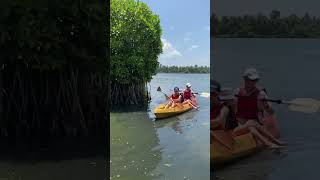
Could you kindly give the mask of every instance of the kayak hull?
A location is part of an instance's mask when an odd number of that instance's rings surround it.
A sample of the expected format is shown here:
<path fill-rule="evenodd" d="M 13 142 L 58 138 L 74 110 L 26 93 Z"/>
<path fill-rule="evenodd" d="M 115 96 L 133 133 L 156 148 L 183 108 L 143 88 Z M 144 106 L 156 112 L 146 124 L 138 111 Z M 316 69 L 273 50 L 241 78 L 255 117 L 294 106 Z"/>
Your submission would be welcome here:
<path fill-rule="evenodd" d="M 214 167 L 222 165 L 253 154 L 262 150 L 267 147 L 255 139 L 253 135 L 249 132 L 240 135 L 235 137 L 234 138 L 232 134 L 232 130 L 227 131 L 221 130 L 213 130 L 211 133 L 211 137 L 212 141 L 210 144 L 210 150 L 211 162 Z M 268 131 L 276 138 L 280 138 L 280 132 L 276 120 L 273 116 L 266 116 L 262 121 L 263 125 L 266 129 Z"/>
<path fill-rule="evenodd" d="M 257 143 L 257 142 L 251 133 L 247 133 L 233 138 L 233 140 L 231 144 L 231 147 L 226 146 L 216 140 L 215 140 L 210 144 L 210 148 L 211 162 L 214 166 L 220 166 L 224 164 L 232 162 L 240 158 L 248 156 L 253 154 L 263 149 L 264 147 L 261 143 Z"/>
<path fill-rule="evenodd" d="M 178 115 L 186 112 L 191 110 L 193 107 L 189 104 L 185 104 L 181 106 L 182 105 L 178 104 L 174 107 L 173 108 L 171 107 L 165 109 L 165 105 L 167 104 L 160 104 L 159 106 L 154 109 L 154 113 L 156 117 L 156 119 L 161 119 L 170 117 Z"/>

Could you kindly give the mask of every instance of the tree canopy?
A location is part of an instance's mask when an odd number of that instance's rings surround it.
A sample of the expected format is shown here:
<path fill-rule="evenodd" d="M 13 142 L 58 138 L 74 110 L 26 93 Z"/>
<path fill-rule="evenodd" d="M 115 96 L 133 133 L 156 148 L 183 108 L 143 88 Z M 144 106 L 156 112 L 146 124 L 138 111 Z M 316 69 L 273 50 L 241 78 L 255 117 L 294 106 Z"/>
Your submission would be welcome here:
<path fill-rule="evenodd" d="M 160 25 L 160 20 L 158 16 L 153 13 L 145 3 L 132 0 L 111 0 L 111 16 L 110 21 L 111 25 L 110 40 L 110 46 L 111 50 L 110 57 L 111 60 L 110 65 L 111 70 L 110 74 L 111 82 L 123 85 L 137 83 L 144 83 L 150 81 L 155 72 L 158 67 L 158 57 L 162 51 L 162 46 L 161 37 L 162 31 Z"/>
<path fill-rule="evenodd" d="M 237 37 L 252 38 L 265 38 L 273 37 L 280 38 L 320 38 L 320 17 L 312 17 L 307 12 L 304 16 L 298 17 L 297 15 L 293 14 L 285 17 L 281 17 L 280 11 L 274 10 L 270 12 L 269 16 L 259 13 L 255 15 L 231 16 L 226 16 L 218 17 L 214 14 L 211 18 L 211 35 L 218 37 L 227 37 L 227 38 L 231 37 L 239 38 Z"/>
<path fill-rule="evenodd" d="M 105 55 L 105 48 L 102 52 L 102 47 L 106 47 L 105 30 L 105 23 L 100 22 L 105 19 L 105 12 L 101 6 L 102 2 L 90 0 L 86 1 L 76 0 L 27 0 L 23 1 L 13 0 L 2 0 L 0 11 L 0 50 L 1 56 L 0 61 L 1 65 L 6 65 L 18 63 L 22 64 L 28 67 L 39 69 L 59 69 L 71 64 L 78 67 L 88 68 L 93 67 L 96 72 L 98 68 L 102 70 L 105 69 Z"/>

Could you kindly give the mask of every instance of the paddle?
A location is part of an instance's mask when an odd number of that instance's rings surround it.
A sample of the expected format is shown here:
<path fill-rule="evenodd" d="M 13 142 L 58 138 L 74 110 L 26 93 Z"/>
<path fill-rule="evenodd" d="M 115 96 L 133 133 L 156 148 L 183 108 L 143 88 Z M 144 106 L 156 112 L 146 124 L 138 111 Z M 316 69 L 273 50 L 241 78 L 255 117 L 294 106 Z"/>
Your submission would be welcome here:
<path fill-rule="evenodd" d="M 199 96 L 208 98 L 209 96 L 210 98 L 210 93 L 206 92 L 198 93 L 200 92 L 193 92 L 193 94 L 199 95 Z M 172 89 L 169 90 L 172 91 Z M 180 92 L 182 92 L 181 89 Z"/>
<path fill-rule="evenodd" d="M 209 98 L 210 97 L 210 93 L 204 92 L 200 93 L 196 92 L 192 93 L 198 95 L 202 97 Z"/>
<path fill-rule="evenodd" d="M 297 111 L 307 113 L 312 113 L 319 112 L 320 110 L 320 101 L 310 98 L 297 98 L 290 101 L 286 101 L 278 99 L 279 100 L 269 99 L 265 99 L 266 101 L 280 104 L 284 104 L 288 105 L 288 108 L 293 111 Z"/>
<path fill-rule="evenodd" d="M 160 87 L 160 85 L 157 89 L 157 91 L 162 93 L 167 97 L 165 98 L 170 99 L 168 95 L 163 92 L 162 91 Z"/>
<path fill-rule="evenodd" d="M 287 101 L 279 99 L 263 99 L 266 101 L 279 104 L 286 104 L 290 110 L 295 111 L 307 113 L 312 113 L 319 112 L 320 110 L 320 101 L 315 99 L 309 98 L 297 98 L 290 101 Z M 221 99 L 221 101 L 231 101 L 234 99 Z"/>
<path fill-rule="evenodd" d="M 166 99 L 171 101 L 173 103 L 174 102 L 168 95 L 163 92 L 162 91 L 160 87 L 160 85 L 157 89 L 157 91 L 163 93 L 166 97 Z M 168 101 L 167 105 L 169 103 Z"/>

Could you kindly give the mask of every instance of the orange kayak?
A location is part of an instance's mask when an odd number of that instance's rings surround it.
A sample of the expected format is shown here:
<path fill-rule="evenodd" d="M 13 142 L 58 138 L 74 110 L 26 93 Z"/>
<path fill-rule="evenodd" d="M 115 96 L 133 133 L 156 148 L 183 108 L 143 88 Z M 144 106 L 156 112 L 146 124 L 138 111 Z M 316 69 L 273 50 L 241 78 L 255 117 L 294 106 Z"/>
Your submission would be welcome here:
<path fill-rule="evenodd" d="M 211 162 L 213 166 L 217 166 L 234 161 L 240 158 L 248 156 L 254 154 L 259 151 L 266 147 L 262 143 L 258 142 L 250 132 L 234 137 L 232 135 L 232 130 L 227 131 L 221 130 L 215 130 L 211 132 L 211 137 L 212 141 L 210 143 L 210 156 Z M 277 138 L 280 136 L 278 127 L 275 120 L 272 116 L 264 118 L 263 123 L 264 125 L 273 136 Z"/>
<path fill-rule="evenodd" d="M 178 115 L 188 111 L 192 109 L 193 107 L 189 104 L 185 104 L 181 106 L 181 102 L 174 107 L 165 108 L 166 104 L 161 104 L 157 107 L 154 109 L 154 113 L 156 117 L 156 119 L 159 119 L 166 118 Z M 193 103 L 194 104 L 196 104 L 194 100 Z"/>
<path fill-rule="evenodd" d="M 213 165 L 219 165 L 224 164 L 255 153 L 256 152 L 260 150 L 264 147 L 262 144 L 257 142 L 251 133 L 247 133 L 239 136 L 226 138 L 226 136 L 231 136 L 228 132 L 224 132 L 222 129 L 218 131 L 214 133 L 219 133 L 219 131 L 221 131 L 219 135 L 215 134 L 214 137 L 211 136 L 213 139 L 210 145 L 210 152 L 211 158 L 210 158 Z"/>

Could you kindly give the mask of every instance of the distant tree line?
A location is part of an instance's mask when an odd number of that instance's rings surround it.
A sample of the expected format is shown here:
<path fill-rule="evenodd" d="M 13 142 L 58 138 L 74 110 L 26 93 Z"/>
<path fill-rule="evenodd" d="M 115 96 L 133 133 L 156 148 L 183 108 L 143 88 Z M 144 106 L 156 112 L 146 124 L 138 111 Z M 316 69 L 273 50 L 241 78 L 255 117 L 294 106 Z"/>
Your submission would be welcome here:
<path fill-rule="evenodd" d="M 303 16 L 300 17 L 294 14 L 284 17 L 280 17 L 280 11 L 274 10 L 269 14 L 269 16 L 259 13 L 255 15 L 231 16 L 223 16 L 219 17 L 214 14 L 211 17 L 211 35 L 218 38 L 320 38 L 320 17 L 311 16 L 307 13 Z"/>
<path fill-rule="evenodd" d="M 192 66 L 168 66 L 160 65 L 158 69 L 157 70 L 158 73 L 210 73 L 210 67 L 206 66 L 200 66 L 196 65 Z"/>

